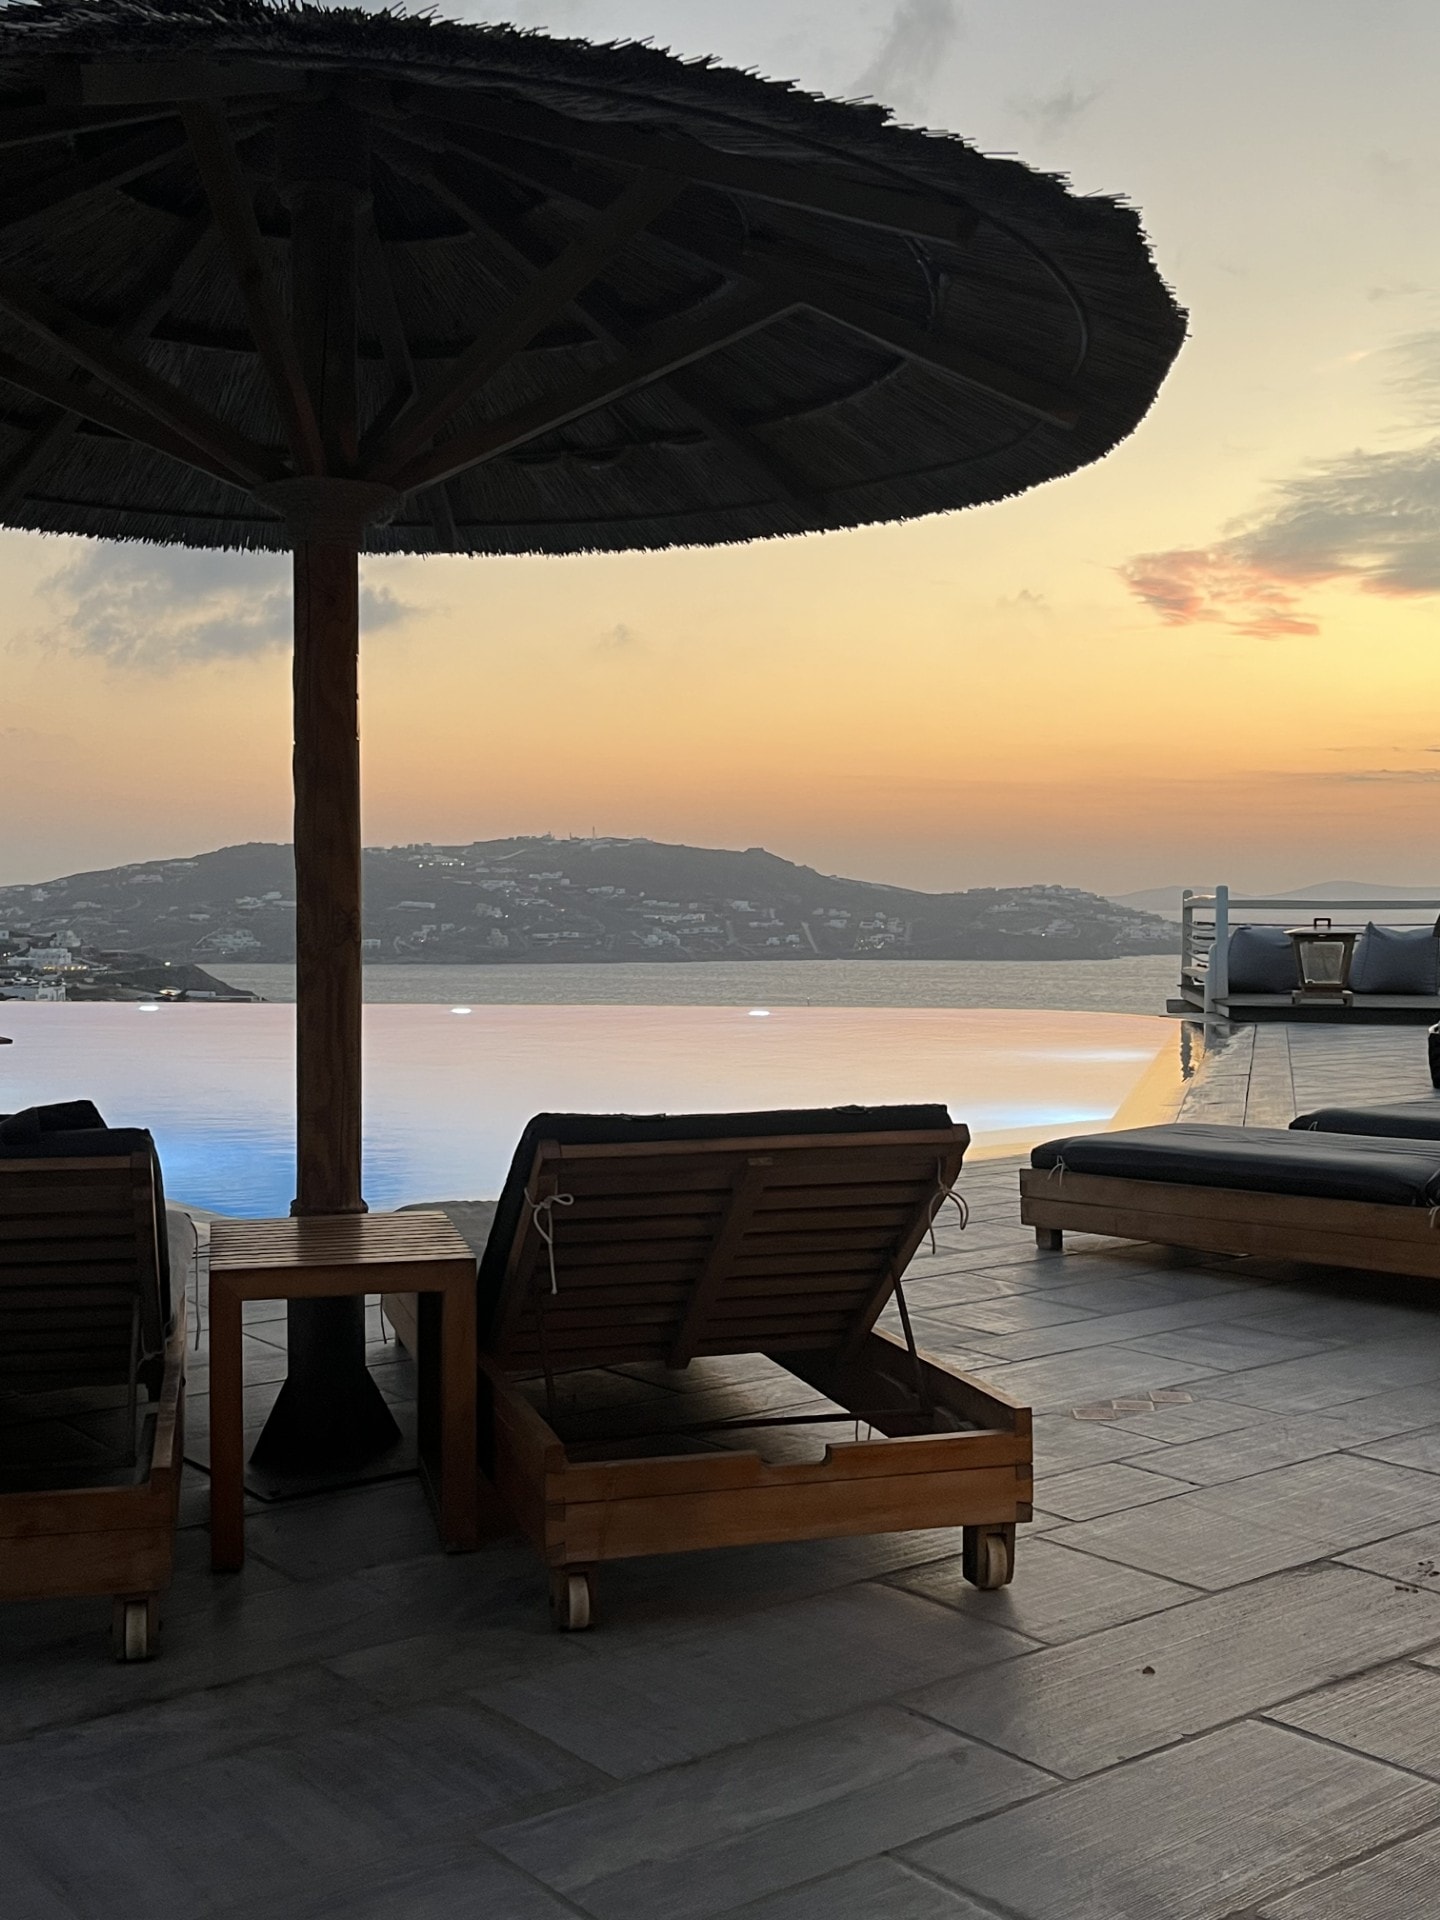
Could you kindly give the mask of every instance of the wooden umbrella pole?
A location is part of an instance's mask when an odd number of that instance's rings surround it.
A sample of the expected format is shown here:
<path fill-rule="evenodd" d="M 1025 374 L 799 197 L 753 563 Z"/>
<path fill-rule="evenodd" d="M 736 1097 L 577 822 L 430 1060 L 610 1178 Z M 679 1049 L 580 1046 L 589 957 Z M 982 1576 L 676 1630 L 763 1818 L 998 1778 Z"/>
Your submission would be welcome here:
<path fill-rule="evenodd" d="M 298 1214 L 361 1212 L 361 857 L 358 710 L 358 569 L 363 526 L 396 502 L 389 491 L 353 480 L 318 478 L 280 482 L 266 489 L 267 502 L 285 513 L 293 537 L 295 592 L 294 756 L 297 929 L 297 1194 L 292 1211 Z M 364 1304 L 358 1297 L 291 1300 L 287 1305 L 287 1378 L 252 1454 L 252 1466 L 285 1478 L 356 1470 L 391 1449 L 401 1435 L 365 1364 Z"/>
<path fill-rule="evenodd" d="M 364 1212 L 361 1188 L 361 801 L 358 709 L 359 553 L 366 526 L 392 512 L 400 497 L 389 488 L 340 476 L 282 480 L 256 490 L 260 500 L 285 516 L 294 552 L 294 777 L 297 940 L 297 1214 Z"/>
<path fill-rule="evenodd" d="M 296 900 L 297 1189 L 293 1212 L 300 1214 L 364 1212 L 361 1188 L 361 844 L 358 712 L 358 548 L 354 545 L 301 539 L 294 549 L 294 777 Z"/>

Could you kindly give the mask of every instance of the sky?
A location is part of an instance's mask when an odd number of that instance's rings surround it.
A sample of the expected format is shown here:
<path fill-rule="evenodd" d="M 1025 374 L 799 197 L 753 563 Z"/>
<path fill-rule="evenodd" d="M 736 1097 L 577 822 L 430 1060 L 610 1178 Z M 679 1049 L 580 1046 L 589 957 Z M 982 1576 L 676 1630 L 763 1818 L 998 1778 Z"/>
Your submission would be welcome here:
<path fill-rule="evenodd" d="M 1440 884 L 1440 117 L 1434 112 L 1440 9 L 1408 0 L 1189 0 L 518 0 L 505 12 L 450 2 L 439 10 L 599 39 L 643 37 L 835 94 L 883 98 L 904 121 L 944 128 L 1138 205 L 1163 275 L 1191 314 L 1191 337 L 1140 430 L 1101 464 L 1007 503 L 891 527 L 665 555 L 366 561 L 362 660 L 365 835 L 371 845 L 592 831 L 770 850 L 827 871 L 935 889 L 1054 882 L 1112 892 L 1169 884 L 1288 888 L 1340 878 Z M 0 532 L 0 884 L 289 835 L 288 572 L 282 559 L 172 552 Z"/>

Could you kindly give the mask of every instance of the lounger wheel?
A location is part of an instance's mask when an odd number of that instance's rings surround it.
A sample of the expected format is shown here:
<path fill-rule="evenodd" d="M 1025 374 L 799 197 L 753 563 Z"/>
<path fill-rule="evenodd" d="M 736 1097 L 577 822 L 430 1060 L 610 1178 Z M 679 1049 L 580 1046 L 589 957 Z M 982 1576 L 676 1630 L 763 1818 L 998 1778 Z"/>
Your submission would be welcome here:
<path fill-rule="evenodd" d="M 591 1576 L 584 1572 L 561 1570 L 551 1578 L 551 1607 L 555 1624 L 560 1631 L 574 1632 L 588 1629 L 591 1625 L 593 1592 Z"/>
<path fill-rule="evenodd" d="M 963 1538 L 962 1569 L 966 1579 L 980 1590 L 996 1590 L 1010 1583 L 1013 1572 L 1013 1531 L 1002 1528 L 993 1529 L 965 1528 Z"/>
<path fill-rule="evenodd" d="M 153 1596 L 117 1597 L 113 1606 L 112 1629 L 116 1659 L 123 1663 L 143 1662 L 153 1658 L 158 1627 L 158 1599 Z"/>
<path fill-rule="evenodd" d="M 1007 1584 L 1010 1576 L 1009 1551 L 1003 1539 L 994 1535 L 986 1535 L 981 1542 L 979 1557 L 979 1577 L 976 1584 L 983 1590 L 995 1590 Z"/>

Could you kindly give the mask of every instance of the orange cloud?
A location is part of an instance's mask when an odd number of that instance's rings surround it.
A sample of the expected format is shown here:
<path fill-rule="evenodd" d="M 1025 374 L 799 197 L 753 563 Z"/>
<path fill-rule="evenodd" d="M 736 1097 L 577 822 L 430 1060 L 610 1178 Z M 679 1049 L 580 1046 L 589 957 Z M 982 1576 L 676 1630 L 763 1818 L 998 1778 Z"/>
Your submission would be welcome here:
<path fill-rule="evenodd" d="M 1301 612 L 1296 584 L 1235 550 L 1237 543 L 1229 542 L 1209 548 L 1176 550 L 1141 555 L 1118 569 L 1131 590 L 1170 626 L 1188 626 L 1199 623 L 1223 623 L 1238 633 L 1265 639 L 1318 633 L 1318 623 Z"/>
<path fill-rule="evenodd" d="M 1363 450 L 1309 466 L 1278 487 L 1268 508 L 1234 526 L 1215 544 L 1138 555 L 1118 570 L 1133 593 L 1171 626 L 1219 622 L 1239 634 L 1268 639 L 1318 633 L 1318 623 L 1301 605 L 1305 588 L 1346 581 L 1369 593 L 1396 598 L 1440 594 L 1440 437 L 1413 446 L 1385 453 Z M 1433 428 L 1440 413 L 1440 332 L 1415 337 L 1391 351 L 1402 372 L 1394 384 L 1405 395 L 1415 424 Z"/>

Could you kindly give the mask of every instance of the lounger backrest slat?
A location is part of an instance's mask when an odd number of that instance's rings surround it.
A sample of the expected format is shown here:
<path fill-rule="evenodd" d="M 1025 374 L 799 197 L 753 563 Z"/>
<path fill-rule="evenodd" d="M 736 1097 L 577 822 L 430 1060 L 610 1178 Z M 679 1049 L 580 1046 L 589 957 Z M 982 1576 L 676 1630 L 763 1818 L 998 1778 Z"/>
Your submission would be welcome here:
<path fill-rule="evenodd" d="M 66 1385 L 133 1387 L 140 1358 L 162 1350 L 163 1332 L 159 1289 L 157 1204 L 151 1160 L 142 1153 L 99 1159 L 0 1159 L 0 1387 L 9 1392 L 51 1391 Z"/>
<path fill-rule="evenodd" d="M 491 1340 L 501 1362 L 516 1371 L 652 1362 L 681 1367 L 698 1355 L 844 1349 L 873 1325 L 961 1166 L 968 1135 L 962 1126 L 894 1133 L 711 1140 L 601 1145 L 539 1142 L 509 1252 Z"/>

